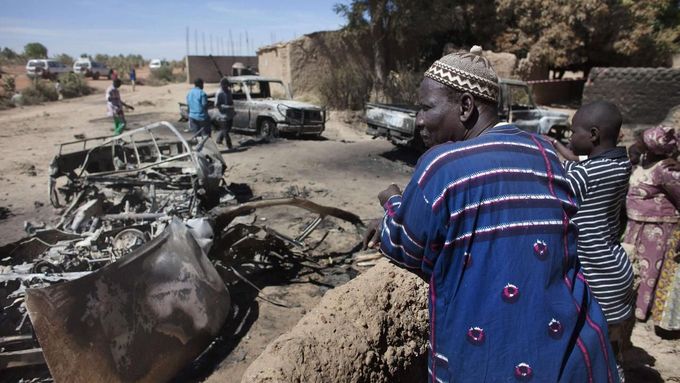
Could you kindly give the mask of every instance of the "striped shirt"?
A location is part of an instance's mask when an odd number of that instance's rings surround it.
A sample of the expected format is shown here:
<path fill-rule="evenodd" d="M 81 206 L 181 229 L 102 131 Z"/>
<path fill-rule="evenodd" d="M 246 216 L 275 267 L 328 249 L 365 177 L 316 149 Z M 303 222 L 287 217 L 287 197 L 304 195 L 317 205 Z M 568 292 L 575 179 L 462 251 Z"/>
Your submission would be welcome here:
<path fill-rule="evenodd" d="M 566 161 L 565 166 L 567 176 L 580 207 L 573 220 L 579 228 L 577 248 L 584 275 L 594 295 L 600 304 L 609 324 L 615 324 L 630 317 L 633 312 L 633 270 L 627 255 L 620 244 L 621 223 L 620 218 L 624 204 L 631 173 L 631 164 L 623 147 L 617 147 L 580 162 Z"/>
<path fill-rule="evenodd" d="M 598 303 L 594 300 L 581 272 L 576 251 L 577 227 L 570 221 L 578 209 L 563 168 L 551 145 L 541 137 L 521 131 L 513 125 L 503 124 L 474 139 L 435 146 L 422 156 L 402 196 L 393 196 L 386 202 L 380 246 L 384 255 L 403 267 L 423 274 L 430 280 L 429 299 L 430 329 L 429 382 L 470 382 L 532 380 L 539 382 L 616 382 L 615 365 L 606 329 L 606 320 Z"/>

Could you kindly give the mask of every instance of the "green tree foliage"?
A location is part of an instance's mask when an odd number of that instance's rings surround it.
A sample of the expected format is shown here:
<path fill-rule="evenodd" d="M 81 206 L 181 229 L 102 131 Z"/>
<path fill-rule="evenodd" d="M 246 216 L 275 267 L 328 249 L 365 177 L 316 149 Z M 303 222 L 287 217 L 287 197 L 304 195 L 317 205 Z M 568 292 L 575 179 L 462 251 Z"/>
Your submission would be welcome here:
<path fill-rule="evenodd" d="M 57 55 L 53 58 L 56 60 L 68 66 L 72 66 L 74 62 L 74 58 L 67 54 L 62 53 L 62 54 Z"/>
<path fill-rule="evenodd" d="M 22 98 L 24 105 L 34 105 L 49 101 L 56 101 L 58 98 L 58 94 L 54 85 L 51 81 L 39 79 L 36 79 L 32 84 L 32 85 L 26 88 L 21 91 Z"/>
<path fill-rule="evenodd" d="M 0 51 L 0 57 L 7 60 L 13 60 L 19 57 L 19 54 L 7 47 L 6 47 L 1 50 Z"/>
<path fill-rule="evenodd" d="M 363 37 L 372 42 L 373 62 L 373 74 L 378 84 L 385 84 L 388 72 L 400 66 L 419 68 L 440 57 L 444 44 L 468 45 L 472 41 L 491 41 L 495 36 L 496 29 L 495 16 L 495 4 L 493 0 L 434 0 L 426 2 L 415 0 L 354 0 L 346 4 L 338 4 L 334 7 L 336 12 L 347 19 L 346 29 Z"/>
<path fill-rule="evenodd" d="M 680 7 L 677 0 L 478 0 L 435 0 L 424 2 L 416 0 L 348 0 L 335 6 L 335 11 L 346 18 L 345 29 L 372 43 L 373 73 L 377 85 L 384 85 L 390 70 L 407 67 L 420 71 L 441 55 L 443 47 L 447 42 L 459 47 L 469 47 L 478 43 L 485 48 L 515 53 L 521 58 L 528 56 L 529 64 L 559 69 L 581 69 L 587 71 L 594 66 L 644 65 L 648 66 L 667 65 L 671 53 L 680 51 Z"/>
<path fill-rule="evenodd" d="M 91 94 L 94 88 L 89 87 L 83 75 L 79 74 L 71 73 L 64 73 L 59 76 L 59 80 L 61 83 L 62 90 L 62 94 L 64 98 L 71 98 L 78 97 Z"/>
<path fill-rule="evenodd" d="M 117 55 L 96 54 L 94 57 L 94 61 L 99 62 L 105 64 L 108 68 L 116 70 L 120 75 L 128 73 L 131 66 L 132 67 L 139 68 L 144 64 L 145 60 L 141 55 L 136 55 L 130 54 L 126 56 L 121 54 Z"/>
<path fill-rule="evenodd" d="M 507 27 L 496 36 L 497 49 L 515 53 L 521 57 L 528 56 L 532 63 L 558 69 L 578 69 L 587 71 L 594 66 L 612 66 L 635 65 L 655 66 L 667 64 L 671 52 L 678 49 L 680 32 L 679 21 L 680 10 L 674 0 L 651 0 L 643 1 L 621 0 L 576 0 L 572 1 L 550 0 L 497 0 L 498 23 Z"/>
<path fill-rule="evenodd" d="M 33 42 L 34 43 L 29 43 L 25 45 L 24 50 L 24 56 L 30 59 L 34 59 L 47 58 L 48 56 L 48 51 L 46 47 L 41 43 Z"/>

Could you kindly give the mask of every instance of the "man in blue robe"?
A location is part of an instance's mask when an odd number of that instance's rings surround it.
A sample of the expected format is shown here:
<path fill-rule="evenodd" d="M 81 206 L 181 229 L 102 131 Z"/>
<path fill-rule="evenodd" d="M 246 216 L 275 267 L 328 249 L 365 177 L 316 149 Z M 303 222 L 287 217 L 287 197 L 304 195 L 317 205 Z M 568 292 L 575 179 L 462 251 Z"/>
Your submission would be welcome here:
<path fill-rule="evenodd" d="M 415 120 L 424 142 L 432 148 L 420 158 L 412 178 L 403 193 L 393 184 L 378 195 L 385 214 L 379 225 L 368 232 L 367 246 L 378 247 L 382 253 L 400 266 L 416 272 L 429 281 L 430 349 L 428 372 L 430 382 L 507 382 L 518 381 L 555 382 L 619 382 L 602 310 L 593 297 L 581 273 L 576 251 L 577 228 L 571 220 L 577 209 L 569 184 L 553 147 L 543 138 L 523 131 L 511 124 L 498 122 L 498 79 L 489 62 L 481 56 L 481 48 L 475 46 L 471 52 L 450 54 L 435 62 L 426 73 L 419 90 L 421 108 Z"/>

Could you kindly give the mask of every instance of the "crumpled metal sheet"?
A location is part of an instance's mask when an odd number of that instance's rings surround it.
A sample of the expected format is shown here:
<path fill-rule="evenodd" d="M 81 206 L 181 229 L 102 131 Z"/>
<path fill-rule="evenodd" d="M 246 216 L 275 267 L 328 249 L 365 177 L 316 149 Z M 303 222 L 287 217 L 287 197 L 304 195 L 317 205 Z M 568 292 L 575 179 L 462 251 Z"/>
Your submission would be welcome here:
<path fill-rule="evenodd" d="M 82 278 L 40 289 L 27 290 L 27 304 L 30 317 L 51 373 L 56 382 L 157 382 L 169 380 L 207 347 L 224 323 L 230 310 L 230 296 L 221 278 L 185 225 L 175 218 L 162 234 L 114 263 L 108 265 Z"/>

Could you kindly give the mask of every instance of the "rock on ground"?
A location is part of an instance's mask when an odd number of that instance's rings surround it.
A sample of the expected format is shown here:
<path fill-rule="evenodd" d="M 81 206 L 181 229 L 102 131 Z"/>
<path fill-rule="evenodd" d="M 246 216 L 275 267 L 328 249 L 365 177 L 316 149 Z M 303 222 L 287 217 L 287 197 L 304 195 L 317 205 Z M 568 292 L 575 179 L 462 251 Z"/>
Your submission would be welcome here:
<path fill-rule="evenodd" d="M 427 341 L 428 332 L 427 285 L 420 278 L 391 264 L 386 260 L 381 260 L 374 267 L 348 283 L 327 293 L 318 305 L 301 319 L 293 329 L 270 344 L 265 350 L 250 366 L 242 378 L 242 382 L 254 383 L 263 382 L 327 382 L 332 381 L 355 382 L 406 382 L 419 381 L 426 375 Z"/>

